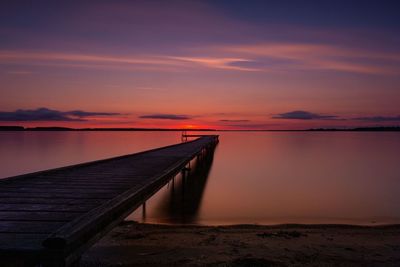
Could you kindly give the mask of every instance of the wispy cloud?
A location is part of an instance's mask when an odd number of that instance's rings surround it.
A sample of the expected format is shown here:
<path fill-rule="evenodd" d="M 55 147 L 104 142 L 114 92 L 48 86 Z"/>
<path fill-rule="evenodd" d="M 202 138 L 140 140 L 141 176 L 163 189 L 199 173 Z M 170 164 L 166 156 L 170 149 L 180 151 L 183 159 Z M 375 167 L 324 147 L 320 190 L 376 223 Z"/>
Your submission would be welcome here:
<path fill-rule="evenodd" d="M 400 122 L 400 115 L 398 116 L 380 116 L 362 117 L 354 118 L 353 120 L 361 121 L 372 122 Z"/>
<path fill-rule="evenodd" d="M 169 70 L 172 68 L 186 70 L 189 68 L 204 68 L 219 69 L 239 71 L 257 71 L 258 69 L 234 65 L 243 62 L 250 62 L 251 60 L 243 58 L 208 57 L 179 56 L 159 55 L 139 55 L 113 56 L 107 55 L 85 54 L 64 53 L 46 52 L 9 51 L 0 51 L 0 60 L 4 63 L 19 63 L 36 65 L 40 64 L 73 67 L 116 67 L 129 69 L 133 67 L 147 69 L 151 67 L 157 68 L 161 70 Z"/>
<path fill-rule="evenodd" d="M 256 61 L 265 63 L 265 68 L 271 68 L 278 71 L 293 70 L 331 70 L 336 71 L 369 74 L 396 74 L 400 73 L 400 68 L 386 62 L 389 61 L 400 64 L 400 54 L 371 51 L 363 50 L 358 48 L 346 47 L 347 48 L 332 45 L 324 44 L 292 43 L 262 43 L 260 44 L 238 45 L 223 46 L 216 49 L 229 55 L 240 56 L 252 59 Z"/>
<path fill-rule="evenodd" d="M 295 110 L 297 111 L 293 111 L 285 113 L 278 114 L 272 117 L 272 118 L 277 119 L 282 119 L 301 120 L 331 120 L 340 119 L 336 116 L 332 115 L 325 115 L 321 114 L 313 113 L 307 111 Z"/>
<path fill-rule="evenodd" d="M 139 116 L 139 118 L 146 119 L 153 119 L 170 120 L 186 120 L 191 119 L 191 117 L 186 115 L 170 114 L 148 114 L 150 115 L 145 115 Z"/>
<path fill-rule="evenodd" d="M 177 70 L 185 71 L 198 68 L 250 72 L 293 71 L 291 70 L 308 71 L 323 70 L 365 74 L 400 74 L 400 54 L 391 52 L 373 51 L 350 47 L 344 47 L 327 44 L 295 43 L 278 43 L 261 43 L 241 45 L 204 46 L 193 49 L 181 49 L 178 56 L 166 53 L 150 54 L 139 53 L 126 55 L 88 54 L 44 51 L 0 51 L 0 60 L 4 63 L 18 63 L 35 65 L 40 64 L 71 67 L 102 68 L 116 68 L 129 69 L 136 68 L 140 69 Z M 205 56 L 197 56 L 199 51 Z"/>
<path fill-rule="evenodd" d="M 201 57 L 168 57 L 175 60 L 176 60 L 198 64 L 209 68 L 224 69 L 230 70 L 249 71 L 260 71 L 260 69 L 254 68 L 243 67 L 235 65 L 233 64 L 236 64 L 244 62 L 252 62 L 252 60 L 241 58 L 221 58 Z"/>
<path fill-rule="evenodd" d="M 66 112 L 44 108 L 40 108 L 33 110 L 28 110 L 20 109 L 15 111 L 9 112 L 0 111 L 0 121 L 87 121 L 87 117 L 104 116 L 111 116 L 122 115 L 119 113 L 95 112 L 90 112 L 78 110 L 72 111 L 66 111 Z"/>

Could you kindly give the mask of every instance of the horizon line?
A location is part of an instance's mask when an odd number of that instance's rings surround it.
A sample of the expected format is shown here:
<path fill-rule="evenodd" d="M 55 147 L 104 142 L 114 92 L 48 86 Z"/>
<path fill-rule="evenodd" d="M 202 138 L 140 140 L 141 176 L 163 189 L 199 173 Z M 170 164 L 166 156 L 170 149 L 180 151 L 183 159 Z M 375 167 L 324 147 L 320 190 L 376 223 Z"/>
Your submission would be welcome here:
<path fill-rule="evenodd" d="M 115 127 L 108 128 L 100 127 L 78 128 L 62 127 L 55 126 L 43 127 L 6 126 L 0 126 L 0 131 L 208 131 L 231 132 L 267 132 L 290 131 L 400 131 L 400 126 L 381 126 L 363 127 L 341 128 L 318 128 L 296 129 L 214 129 L 210 128 L 200 129 L 190 128 L 192 129 L 184 128 L 145 128 L 125 127 L 121 128 Z"/>

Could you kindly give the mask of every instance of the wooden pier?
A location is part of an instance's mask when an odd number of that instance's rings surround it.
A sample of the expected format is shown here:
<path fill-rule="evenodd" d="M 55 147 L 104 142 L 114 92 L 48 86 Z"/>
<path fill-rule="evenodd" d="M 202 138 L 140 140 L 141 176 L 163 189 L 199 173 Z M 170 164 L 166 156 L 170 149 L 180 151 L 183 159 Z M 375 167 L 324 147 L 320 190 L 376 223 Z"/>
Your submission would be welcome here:
<path fill-rule="evenodd" d="M 71 266 L 78 262 L 82 253 L 103 236 L 162 187 L 171 179 L 185 168 L 188 163 L 196 157 L 200 158 L 212 152 L 218 141 L 218 135 L 201 136 L 195 140 L 134 154 L 50 170 L 12 177 L 0 180 L 0 262 L 3 264 L 7 262 L 12 263 L 16 266 Z"/>

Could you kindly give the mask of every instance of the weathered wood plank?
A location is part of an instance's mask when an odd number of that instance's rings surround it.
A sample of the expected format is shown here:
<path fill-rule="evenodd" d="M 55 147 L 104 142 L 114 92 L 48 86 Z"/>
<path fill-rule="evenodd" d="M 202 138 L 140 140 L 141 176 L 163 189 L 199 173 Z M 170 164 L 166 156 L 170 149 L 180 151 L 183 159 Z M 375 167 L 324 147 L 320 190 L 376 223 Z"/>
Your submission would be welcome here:
<path fill-rule="evenodd" d="M 0 211 L 44 211 L 48 212 L 55 211 L 69 211 L 73 212 L 88 211 L 100 205 L 98 204 L 70 204 L 72 205 L 64 204 L 25 204 L 27 203 L 19 204 L 3 204 L 3 202 L 0 206 Z"/>
<path fill-rule="evenodd" d="M 73 182 L 75 183 L 67 182 L 54 182 L 50 183 L 30 183 L 23 185 L 16 184 L 14 185 L 3 185 L 0 187 L 5 188 L 16 188 L 27 187 L 27 185 L 31 188 L 45 188 L 43 187 L 50 188 L 58 189 L 65 188 L 70 188 L 72 189 L 77 188 L 86 189 L 84 188 L 97 189 L 102 189 L 106 188 L 115 189 L 121 189 L 125 188 L 131 184 L 133 183 L 129 183 L 120 184 L 112 183 L 103 183 L 99 182 L 95 183 L 79 183 Z"/>
<path fill-rule="evenodd" d="M 99 199 L 93 198 L 95 199 L 79 198 L 52 198 L 51 201 L 52 204 L 78 204 L 76 205 L 83 204 L 94 204 L 98 205 L 104 203 L 104 199 Z M 49 204 L 50 200 L 47 198 L 36 197 L 34 198 L 0 198 L 0 205 L 3 204 Z"/>
<path fill-rule="evenodd" d="M 111 182 L 99 181 L 95 182 L 91 181 L 71 181 L 69 182 L 65 181 L 61 181 L 59 182 L 45 183 L 39 182 L 30 184 L 30 185 L 35 186 L 52 186 L 52 185 L 56 187 L 59 186 L 68 186 L 73 187 L 73 186 L 86 188 L 84 187 L 94 187 L 98 186 L 105 187 L 103 186 L 118 187 L 123 188 L 128 186 L 128 187 L 135 183 L 135 181 L 123 182 Z"/>
<path fill-rule="evenodd" d="M 54 188 L 50 190 L 50 188 L 44 187 L 34 188 L 36 187 L 28 188 L 11 188 L 1 187 L 0 189 L 0 193 L 36 193 L 38 194 L 50 192 L 55 193 L 68 193 L 72 192 L 81 193 L 115 193 L 120 192 L 123 190 L 121 189 L 110 189 L 106 188 L 102 189 L 93 189 L 87 188 L 83 189 L 77 188 L 73 189 L 63 188 L 60 189 Z"/>
<path fill-rule="evenodd" d="M 85 193 L 76 193 L 72 192 L 72 191 L 67 193 L 53 192 L 49 191 L 51 192 L 45 192 L 38 194 L 39 193 L 29 192 L 0 192 L 0 198 L 5 198 L 9 197 L 14 198 L 34 198 L 38 197 L 52 199 L 57 198 L 61 198 L 84 199 L 109 199 L 114 197 L 119 194 L 117 193 L 93 193 L 89 192 Z"/>
<path fill-rule="evenodd" d="M 0 221 L 0 233 L 28 233 L 45 234 L 49 234 L 53 232 L 60 227 L 66 223 L 64 222 L 58 222 L 38 221 Z"/>
<path fill-rule="evenodd" d="M 21 251 L 25 252 L 26 251 L 37 251 L 43 248 L 42 247 L 41 243 L 49 234 L 29 233 L 0 233 L 0 252 L 5 253 L 9 253 Z"/>
<path fill-rule="evenodd" d="M 79 212 L 70 212 L 72 211 L 67 212 L 63 211 L 64 212 L 56 212 L 34 211 L 0 211 L 0 221 L 60 221 L 65 222 L 70 221 L 80 215 L 84 213 L 83 211 Z"/>
<path fill-rule="evenodd" d="M 79 180 L 73 179 L 57 180 L 53 180 L 44 182 L 40 181 L 37 181 L 34 183 L 29 182 L 25 183 L 19 183 L 14 185 L 18 185 L 22 186 L 26 185 L 33 185 L 37 184 L 44 185 L 57 185 L 61 184 L 68 185 L 82 185 L 86 184 L 91 185 L 102 185 L 102 184 L 106 185 L 108 184 L 113 185 L 128 186 L 136 182 L 137 181 L 144 179 L 142 178 L 138 178 L 133 178 L 127 179 L 123 181 L 104 180 L 92 179 Z M 8 184 L 6 185 L 3 186 L 12 186 Z"/>

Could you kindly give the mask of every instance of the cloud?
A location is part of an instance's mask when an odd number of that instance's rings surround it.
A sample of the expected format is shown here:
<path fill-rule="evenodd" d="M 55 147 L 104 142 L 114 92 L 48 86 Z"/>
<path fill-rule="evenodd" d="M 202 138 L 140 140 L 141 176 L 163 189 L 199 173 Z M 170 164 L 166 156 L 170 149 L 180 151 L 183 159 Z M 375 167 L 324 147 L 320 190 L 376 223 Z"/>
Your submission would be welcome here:
<path fill-rule="evenodd" d="M 9 112 L 0 112 L 0 121 L 88 121 L 84 118 L 90 117 L 99 116 L 109 116 L 122 115 L 119 113 L 93 112 L 88 112 L 79 110 L 62 112 L 62 111 L 47 109 L 49 108 L 39 108 L 34 110 L 27 110 L 19 109 L 15 111 Z"/>
<path fill-rule="evenodd" d="M 21 63 L 29 65 L 36 65 L 41 64 L 53 66 L 79 67 L 94 68 L 105 68 L 103 67 L 128 69 L 137 68 L 142 69 L 155 68 L 160 70 L 183 69 L 203 67 L 201 68 L 220 69 L 242 71 L 259 71 L 255 68 L 234 65 L 243 62 L 249 62 L 253 61 L 245 58 L 208 57 L 176 56 L 157 54 L 146 55 L 142 54 L 121 56 L 117 56 L 98 54 L 78 54 L 74 53 L 46 52 L 9 51 L 0 51 L 0 61 L 10 63 Z"/>
<path fill-rule="evenodd" d="M 351 47 L 346 47 L 323 43 L 319 44 L 295 42 L 291 43 L 283 42 L 265 42 L 263 43 L 252 43 L 241 45 L 202 46 L 191 49 L 179 49 L 178 52 L 146 53 L 142 51 L 132 54 L 123 55 L 57 52 L 53 51 L 34 51 L 6 50 L 0 51 L 0 61 L 7 63 L 14 63 L 30 65 L 44 65 L 70 67 L 99 68 L 115 68 L 129 70 L 134 69 L 167 71 L 196 69 L 200 68 L 247 72 L 283 72 L 296 70 L 301 71 L 332 71 L 363 74 L 400 74 L 400 54 L 395 52 L 368 50 Z"/>
<path fill-rule="evenodd" d="M 400 61 L 400 54 L 396 53 L 369 51 L 358 48 L 347 47 L 347 48 L 326 44 L 294 43 L 281 43 L 268 43 L 241 45 L 234 45 L 222 46 L 216 49 L 227 54 L 228 56 L 243 57 L 247 58 L 249 62 L 253 61 L 261 62 L 265 62 L 268 67 L 277 71 L 300 70 L 327 70 L 365 74 L 398 74 L 400 71 L 399 66 L 387 64 L 388 60 L 398 65 Z"/>
<path fill-rule="evenodd" d="M 121 113 L 117 113 L 99 112 L 90 112 L 78 110 L 73 111 L 63 112 L 67 115 L 70 115 L 75 116 L 81 118 L 85 117 L 98 116 L 109 116 L 122 115 Z"/>
<path fill-rule="evenodd" d="M 400 115 L 396 116 L 380 116 L 362 117 L 354 118 L 353 120 L 363 121 L 370 122 L 400 122 Z"/>
<path fill-rule="evenodd" d="M 252 62 L 252 60 L 241 58 L 228 58 L 212 57 L 214 58 L 208 57 L 168 57 L 175 60 L 178 60 L 192 63 L 196 64 L 210 68 L 223 69 L 231 70 L 248 71 L 260 71 L 260 69 L 247 67 L 241 67 L 243 66 L 234 65 L 236 64 L 244 62 Z"/>
<path fill-rule="evenodd" d="M 242 119 L 235 120 L 227 119 L 222 119 L 218 121 L 222 122 L 226 122 L 237 123 L 246 122 L 250 122 L 250 120 Z"/>
<path fill-rule="evenodd" d="M 313 113 L 306 111 L 296 110 L 298 111 L 293 111 L 285 113 L 278 114 L 272 117 L 272 118 L 277 119 L 284 119 L 303 120 L 333 120 L 338 119 L 338 117 L 333 115 L 324 115 Z"/>
<path fill-rule="evenodd" d="M 191 117 L 186 115 L 168 114 L 148 114 L 150 115 L 145 115 L 139 116 L 139 118 L 146 119 L 156 119 L 173 120 L 186 120 L 191 119 Z"/>

